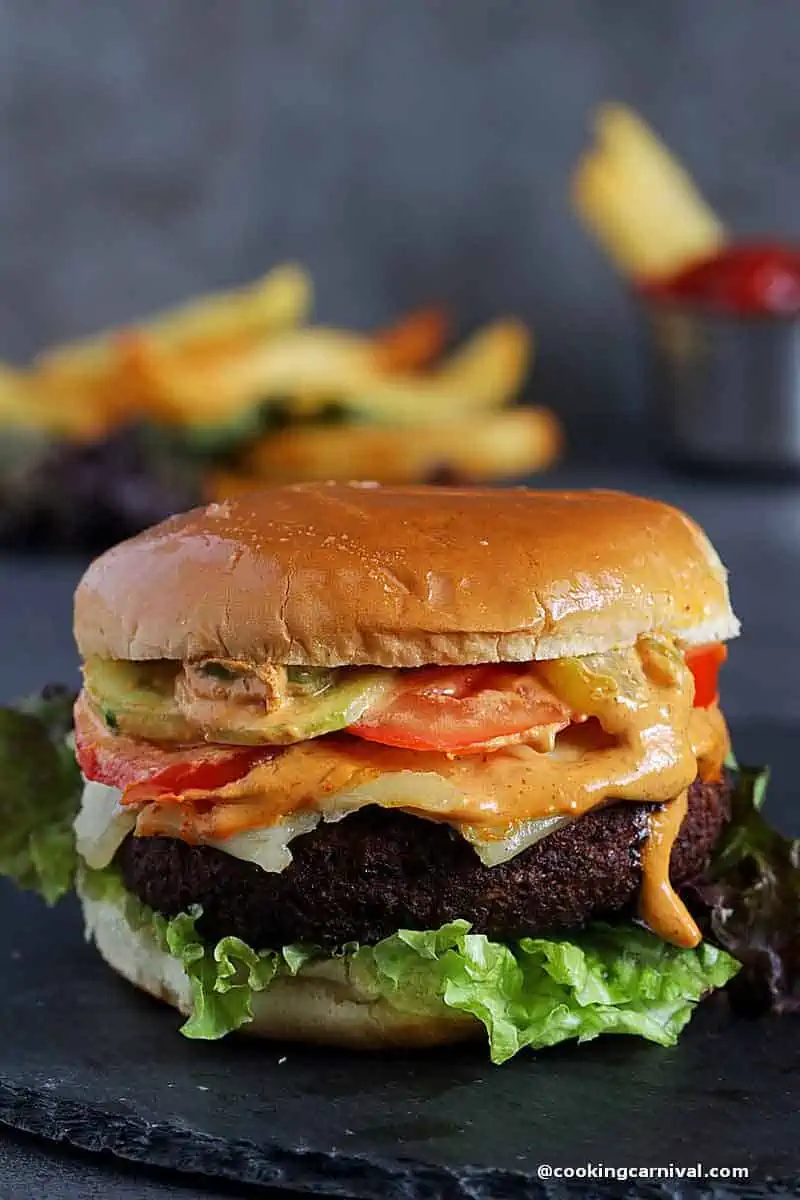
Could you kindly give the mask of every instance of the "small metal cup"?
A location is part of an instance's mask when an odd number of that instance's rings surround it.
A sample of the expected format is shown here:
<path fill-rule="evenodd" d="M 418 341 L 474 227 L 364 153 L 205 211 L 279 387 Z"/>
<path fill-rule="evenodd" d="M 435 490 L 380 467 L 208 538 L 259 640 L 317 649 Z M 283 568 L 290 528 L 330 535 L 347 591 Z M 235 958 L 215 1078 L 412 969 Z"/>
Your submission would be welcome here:
<path fill-rule="evenodd" d="M 690 303 L 647 299 L 646 304 L 655 394 L 663 448 L 677 460 L 720 467 L 768 470 L 800 470 L 800 316 L 740 315 Z"/>

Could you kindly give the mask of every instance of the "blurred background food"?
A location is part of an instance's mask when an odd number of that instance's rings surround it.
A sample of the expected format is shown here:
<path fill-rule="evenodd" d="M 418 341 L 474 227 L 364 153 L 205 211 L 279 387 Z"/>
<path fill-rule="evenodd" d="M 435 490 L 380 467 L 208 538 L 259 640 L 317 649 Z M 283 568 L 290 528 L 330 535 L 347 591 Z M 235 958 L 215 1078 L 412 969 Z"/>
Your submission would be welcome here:
<path fill-rule="evenodd" d="M 574 208 L 620 271 L 641 284 L 669 279 L 691 263 L 713 256 L 726 242 L 726 233 L 720 220 L 701 195 L 688 173 L 653 131 L 634 111 L 621 104 L 602 104 L 594 115 L 595 145 L 580 158 L 571 183 Z"/>
<path fill-rule="evenodd" d="M 179 0 L 154 8 L 129 0 L 83 8 L 66 45 L 59 0 L 0 0 L 3 252 L 0 261 L 0 539 L 36 545 L 94 546 L 200 498 L 274 479 L 368 475 L 396 481 L 530 479 L 552 464 L 642 462 L 665 449 L 741 463 L 743 443 L 771 468 L 798 398 L 791 348 L 707 315 L 684 319 L 702 291 L 738 297 L 735 325 L 800 298 L 800 276 L 775 244 L 795 232 L 800 145 L 795 137 L 795 45 L 800 17 L 789 5 L 765 13 L 760 0 L 645 1 L 624 11 L 579 0 L 548 6 L 465 0 L 455 8 L 426 0 L 340 0 L 336 6 L 274 0 Z M 751 397 L 771 370 L 780 393 L 767 440 Z M 740 401 L 709 402 L 730 391 L 731 371 L 749 381 Z M 662 380 L 656 409 L 648 374 Z M 770 245 L 740 245 L 755 233 Z"/>
<path fill-rule="evenodd" d="M 582 156 L 574 172 L 571 191 L 574 209 L 618 269 L 633 284 L 650 337 L 654 429 L 661 452 L 684 465 L 733 471 L 746 469 L 768 475 L 800 469 L 800 244 L 776 239 L 753 241 L 732 238 L 675 156 L 639 116 L 619 103 L 600 106 L 595 119 L 595 145 Z"/>
<path fill-rule="evenodd" d="M 0 532 L 8 542 L 98 546 L 192 503 L 271 482 L 360 478 L 392 482 L 472 482 L 523 476 L 553 463 L 560 445 L 559 423 L 548 409 L 512 407 L 530 373 L 532 335 L 518 319 L 497 319 L 453 346 L 450 317 L 440 307 L 422 307 L 367 335 L 309 323 L 314 289 L 308 272 L 296 264 L 284 264 L 243 289 L 198 298 L 168 312 L 120 329 L 42 351 L 28 367 L 0 369 L 0 426 L 6 452 L 0 460 Z"/>

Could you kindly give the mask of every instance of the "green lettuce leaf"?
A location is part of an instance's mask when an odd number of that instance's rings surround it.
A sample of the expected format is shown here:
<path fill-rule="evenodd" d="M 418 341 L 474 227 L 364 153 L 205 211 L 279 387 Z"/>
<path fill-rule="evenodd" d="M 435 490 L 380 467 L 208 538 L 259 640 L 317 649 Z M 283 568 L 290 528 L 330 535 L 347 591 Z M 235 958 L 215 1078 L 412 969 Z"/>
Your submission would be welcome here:
<path fill-rule="evenodd" d="M 212 948 L 197 934 L 196 923 L 202 911 L 197 906 L 189 913 L 181 914 L 169 921 L 165 931 L 166 946 L 170 953 L 180 961 L 191 982 L 193 1003 L 191 1014 L 181 1030 L 188 1038 L 215 1039 L 253 1019 L 252 999 L 254 994 L 267 988 L 277 973 L 278 955 L 273 952 L 256 952 L 238 937 L 225 936 Z"/>
<path fill-rule="evenodd" d="M 713 859 L 707 879 L 693 888 L 705 908 L 706 934 L 743 964 L 743 969 L 728 993 L 736 1010 L 749 1013 L 800 1011 L 800 839 L 788 839 L 768 824 L 762 811 L 769 775 L 768 768 L 740 767 L 734 761 L 734 790 L 732 796 L 732 819 Z"/>
<path fill-rule="evenodd" d="M 738 964 L 723 951 L 706 942 L 694 950 L 676 949 L 636 925 L 612 926 L 596 924 L 572 937 L 525 939 L 511 946 L 471 932 L 466 921 L 453 921 L 434 931 L 402 931 L 372 946 L 347 946 L 334 957 L 356 996 L 366 1003 L 382 999 L 403 1012 L 436 1017 L 453 1010 L 476 1017 L 487 1029 L 492 1061 L 502 1063 L 525 1047 L 542 1048 L 570 1038 L 586 1041 L 605 1033 L 635 1034 L 663 1045 L 673 1045 L 703 994 L 724 985 L 738 970 Z M 126 892 L 113 866 L 101 871 L 82 870 L 81 885 L 92 897 L 119 903 L 133 929 L 147 928 L 160 946 L 180 961 L 192 985 L 192 1010 L 181 1032 L 190 1038 L 217 1039 L 252 1020 L 254 995 L 268 987 L 278 975 L 297 974 L 330 958 L 322 950 L 302 944 L 258 952 L 236 937 L 226 937 L 210 946 L 197 929 L 203 911 L 198 907 L 169 920 L 151 911 Z"/>
<path fill-rule="evenodd" d="M 705 942 L 692 951 L 671 946 L 639 926 L 594 924 L 577 933 L 557 938 L 524 938 L 517 944 L 499 943 L 470 932 L 466 922 L 454 922 L 434 932 L 402 931 L 373 947 L 363 947 L 354 954 L 352 979 L 406 1011 L 433 1013 L 443 1006 L 475 1016 L 486 1027 L 493 1062 L 503 1062 L 525 1047 L 540 1048 L 568 1039 L 590 1040 L 602 1033 L 633 1033 L 663 1045 L 673 1045 L 699 999 L 708 991 L 722 986 L 738 971 L 738 964 L 725 952 Z"/>
<path fill-rule="evenodd" d="M 21 887 L 39 892 L 50 905 L 71 889 L 77 862 L 72 824 L 79 807 L 82 781 L 67 735 L 71 725 L 72 694 L 65 689 L 48 687 L 39 696 L 30 698 L 15 708 L 0 708 L 0 872 Z"/>
<path fill-rule="evenodd" d="M 180 962 L 190 981 L 192 992 L 192 1010 L 181 1031 L 186 1037 L 209 1040 L 219 1039 L 253 1019 L 252 996 L 266 988 L 279 973 L 295 975 L 312 959 L 320 957 L 320 951 L 300 944 L 284 946 L 280 951 L 256 951 L 239 938 L 229 935 L 210 946 L 196 929 L 203 910 L 198 905 L 170 919 L 150 909 L 125 889 L 120 873 L 113 865 L 96 871 L 83 865 L 80 871 L 80 889 L 88 898 L 113 904 L 121 909 L 127 923 L 136 931 L 146 931 L 163 951 L 170 954 Z"/>

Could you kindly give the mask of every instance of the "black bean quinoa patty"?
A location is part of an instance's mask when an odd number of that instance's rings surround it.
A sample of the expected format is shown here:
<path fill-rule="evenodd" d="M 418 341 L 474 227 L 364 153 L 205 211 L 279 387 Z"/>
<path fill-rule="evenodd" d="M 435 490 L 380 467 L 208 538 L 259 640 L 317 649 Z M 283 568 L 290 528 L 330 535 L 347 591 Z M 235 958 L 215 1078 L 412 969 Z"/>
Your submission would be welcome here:
<path fill-rule="evenodd" d="M 261 949 L 303 940 L 330 947 L 350 941 L 374 942 L 402 928 L 435 928 L 456 917 L 470 920 L 474 930 L 502 939 L 577 926 L 591 918 L 617 912 L 633 902 L 641 882 L 640 847 L 646 832 L 646 805 L 619 803 L 588 814 L 504 864 L 489 868 L 483 865 L 469 844 L 448 827 L 400 812 L 370 807 L 297 838 L 292 844 L 293 864 L 277 875 L 218 850 L 161 837 L 127 838 L 118 857 L 126 887 L 152 908 L 171 917 L 197 902 L 204 908 L 199 928 L 211 941 L 230 933 Z M 688 812 L 671 854 L 671 881 L 678 887 L 700 875 L 729 815 L 729 783 L 703 783 L 698 779 L 690 788 Z"/>

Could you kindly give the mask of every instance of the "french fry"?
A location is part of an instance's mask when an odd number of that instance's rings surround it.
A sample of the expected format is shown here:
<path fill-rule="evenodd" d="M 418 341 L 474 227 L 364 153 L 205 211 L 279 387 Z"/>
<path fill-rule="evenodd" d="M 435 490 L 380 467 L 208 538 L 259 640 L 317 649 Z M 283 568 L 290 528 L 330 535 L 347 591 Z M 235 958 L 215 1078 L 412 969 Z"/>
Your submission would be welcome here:
<path fill-rule="evenodd" d="M 159 348 L 204 353 L 238 343 L 243 339 L 261 338 L 300 324 L 307 318 L 312 299 L 312 283 L 305 269 L 293 263 L 275 267 L 258 281 L 239 289 L 194 299 L 174 309 L 135 324 L 136 330 L 146 334 Z M 108 370 L 119 331 L 109 331 L 46 351 L 36 359 L 38 365 L 67 374 L 87 376 Z"/>
<path fill-rule="evenodd" d="M 532 337 L 523 324 L 512 318 L 496 321 L 480 329 L 437 369 L 419 376 L 385 376 L 375 380 L 369 391 L 353 392 L 346 400 L 346 408 L 374 422 L 399 424 L 426 424 L 452 420 L 459 416 L 501 407 L 517 395 L 528 372 L 532 351 Z"/>
<path fill-rule="evenodd" d="M 459 413 L 501 406 L 517 394 L 528 368 L 531 336 L 519 322 L 507 319 L 484 328 L 436 371 L 417 375 L 385 374 L 379 368 L 380 359 L 370 338 L 319 326 L 294 330 L 253 345 L 246 352 L 228 353 L 195 361 L 185 354 L 161 350 L 152 338 L 132 333 L 118 343 L 126 358 L 126 373 L 142 407 L 158 418 L 184 426 L 207 425 L 228 421 L 249 407 L 275 399 L 298 415 L 311 415 L 332 402 L 363 418 L 384 423 L 444 422 Z"/>
<path fill-rule="evenodd" d="M 34 404 L 34 400 L 26 373 L 0 363 L 0 425 L 39 427 L 38 408 Z"/>
<path fill-rule="evenodd" d="M 443 352 L 450 332 L 450 324 L 446 311 L 437 307 L 428 307 L 416 310 L 400 318 L 397 322 L 373 335 L 375 344 L 375 365 L 378 370 L 387 373 L 416 372 L 431 365 Z"/>
<path fill-rule="evenodd" d="M 518 319 L 506 318 L 492 323 L 479 330 L 450 357 L 437 373 L 437 380 L 442 387 L 454 393 L 463 392 L 476 407 L 500 405 L 513 398 L 521 388 L 529 368 L 532 350 L 532 338 L 527 328 Z"/>
<path fill-rule="evenodd" d="M 371 341 L 358 335 L 317 327 L 307 327 L 261 342 L 252 343 L 247 350 L 194 361 L 190 356 L 163 351 L 151 338 L 131 334 L 121 347 L 127 370 L 144 409 L 163 420 L 183 426 L 206 425 L 227 421 L 248 407 L 274 399 L 288 400 L 319 396 L 319 404 L 353 390 L 369 387 L 373 377 Z"/>
<path fill-rule="evenodd" d="M 252 346 L 306 318 L 312 292 L 310 279 L 303 269 L 290 264 L 273 269 L 260 281 L 239 290 L 201 298 L 149 320 L 132 331 L 113 331 L 41 353 L 25 376 L 30 402 L 31 419 L 66 437 L 89 441 L 125 421 L 146 417 L 169 417 L 170 407 L 158 384 L 165 354 L 199 374 L 222 357 L 230 362 L 244 358 Z"/>
<path fill-rule="evenodd" d="M 598 110 L 595 123 L 597 145 L 580 159 L 571 181 L 572 206 L 618 268 L 627 275 L 641 281 L 668 278 L 690 262 L 714 253 L 725 241 L 725 228 L 697 189 L 687 172 L 646 124 L 635 113 L 620 104 L 608 104 Z"/>
<path fill-rule="evenodd" d="M 89 440 L 101 436 L 108 429 L 108 421 L 93 396 L 73 387 L 59 387 L 43 386 L 35 374 L 7 366 L 0 366 L 0 425 L 38 433 L 78 440 Z"/>
<path fill-rule="evenodd" d="M 367 478 L 389 483 L 407 483 L 430 478 L 443 471 L 467 481 L 519 476 L 547 467 L 557 456 L 561 443 L 560 427 L 548 409 L 518 408 L 497 413 L 475 415 L 451 422 L 398 428 L 374 426 L 312 426 L 287 428 L 262 440 L 248 455 L 243 467 L 253 486 L 257 483 L 336 479 L 341 480 Z M 228 476 L 213 476 L 211 490 L 218 496 L 233 486 Z"/>
<path fill-rule="evenodd" d="M 290 426 L 259 441 L 247 459 L 253 477 L 292 478 L 373 475 L 389 480 L 410 481 L 444 470 L 475 479 L 523 473 L 547 463 L 557 451 L 558 431 L 550 415 L 533 409 L 498 413 L 520 390 L 530 363 L 533 339 L 519 320 L 503 319 L 486 326 L 437 366 L 450 330 L 446 314 L 439 308 L 422 308 L 371 337 L 329 327 L 297 327 L 310 305 L 311 285 L 303 270 L 291 266 L 279 268 L 248 288 L 203 298 L 140 324 L 46 351 L 26 370 L 0 369 L 0 422 L 21 424 L 57 436 L 89 441 L 128 421 L 144 420 L 184 428 L 209 455 L 256 434 L 262 406 L 273 404 Z M 313 420 L 333 404 L 356 421 L 339 426 Z"/>

